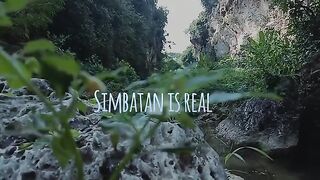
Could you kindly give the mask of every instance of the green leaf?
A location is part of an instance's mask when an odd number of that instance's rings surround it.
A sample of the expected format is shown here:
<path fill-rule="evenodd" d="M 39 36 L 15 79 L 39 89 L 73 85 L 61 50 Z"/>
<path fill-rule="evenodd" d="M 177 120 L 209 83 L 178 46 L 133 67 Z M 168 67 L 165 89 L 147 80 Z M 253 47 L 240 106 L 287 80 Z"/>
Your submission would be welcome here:
<path fill-rule="evenodd" d="M 57 67 L 49 64 L 44 60 L 43 59 L 39 61 L 39 62 L 41 66 L 41 77 L 49 81 L 50 85 L 51 84 L 55 91 L 58 97 L 61 97 L 65 95 L 66 94 L 64 93 L 68 91 L 71 84 L 75 77 L 69 73 L 61 71 L 62 70 L 57 69 Z M 63 66 L 63 65 L 64 64 L 60 65 Z"/>
<path fill-rule="evenodd" d="M 196 147 L 194 146 L 188 146 L 184 147 L 178 147 L 174 148 L 176 147 L 170 148 L 160 148 L 160 151 L 171 153 L 179 154 L 182 153 L 191 153 L 195 151 Z"/>
<path fill-rule="evenodd" d="M 67 152 L 61 144 L 61 139 L 56 137 L 54 137 L 51 143 L 52 149 L 54 155 L 57 159 L 59 163 L 63 168 L 67 165 L 70 158 L 68 153 Z"/>
<path fill-rule="evenodd" d="M 26 44 L 23 50 L 23 52 L 27 54 L 29 53 L 33 53 L 46 51 L 53 52 L 57 49 L 56 48 L 52 42 L 44 39 L 38 39 L 40 40 L 31 41 Z"/>
<path fill-rule="evenodd" d="M 247 94 L 243 93 L 232 93 L 220 92 L 216 92 L 210 95 L 210 103 L 220 103 L 229 101 L 233 101 L 238 100 L 242 98 L 247 97 Z"/>
<path fill-rule="evenodd" d="M 265 152 L 259 149 L 254 147 L 247 146 L 244 148 L 249 149 L 250 149 L 257 152 L 258 153 L 272 161 L 273 161 L 273 158 L 272 158 Z"/>
<path fill-rule="evenodd" d="M 194 128 L 195 126 L 193 119 L 194 118 L 192 118 L 186 113 L 179 113 L 176 118 L 178 121 L 179 123 L 180 121 L 181 125 L 187 128 Z"/>
<path fill-rule="evenodd" d="M 79 137 L 81 133 L 77 130 L 75 129 L 71 129 L 70 132 L 71 130 L 72 137 L 76 139 L 77 138 Z"/>
<path fill-rule="evenodd" d="M 101 116 L 102 119 L 109 119 L 113 117 L 115 115 L 113 113 L 109 112 L 103 112 Z"/>
<path fill-rule="evenodd" d="M 111 141 L 112 145 L 115 150 L 117 149 L 117 146 L 119 142 L 120 138 L 120 134 L 118 132 L 114 131 L 111 135 Z"/>
<path fill-rule="evenodd" d="M 58 124 L 57 120 L 51 115 L 45 114 L 35 114 L 32 119 L 33 119 L 33 128 L 34 128 L 41 132 L 46 132 L 51 131 L 57 128 Z"/>
<path fill-rule="evenodd" d="M 40 73 L 40 70 L 41 68 L 39 63 L 38 60 L 33 57 L 29 57 L 31 58 L 27 58 L 25 62 L 25 65 L 28 70 L 29 68 L 29 71 L 33 73 L 38 74 Z"/>
<path fill-rule="evenodd" d="M 20 10 L 24 8 L 27 4 L 28 3 L 27 0 L 6 0 L 5 5 L 5 9 L 6 7 L 7 12 L 15 12 Z"/>
<path fill-rule="evenodd" d="M 31 78 L 31 74 L 25 66 L 20 62 L 11 56 L 1 49 L 0 50 L 0 75 L 5 77 L 8 81 L 11 88 L 19 88 L 26 85 L 25 82 L 29 80 Z"/>
<path fill-rule="evenodd" d="M 231 157 L 232 157 L 233 153 L 230 153 L 226 155 L 224 159 L 225 159 L 224 162 L 226 165 L 227 163 Z"/>
<path fill-rule="evenodd" d="M 193 91 L 193 90 L 201 88 L 205 86 L 208 86 L 210 82 L 211 83 L 217 80 L 219 80 L 222 76 L 218 74 L 214 75 L 205 75 L 197 76 L 192 78 L 186 82 L 186 87 L 189 91 Z"/>
<path fill-rule="evenodd" d="M 10 18 L 6 16 L 0 16 L 0 26 L 7 27 L 12 26 L 12 22 Z"/>
<path fill-rule="evenodd" d="M 24 143 L 19 146 L 19 150 L 26 150 L 31 149 L 33 144 L 29 142 L 25 142 L 27 143 Z"/>
<path fill-rule="evenodd" d="M 87 105 L 83 102 L 80 100 L 78 101 L 77 102 L 77 106 L 78 110 L 84 113 L 86 113 L 88 109 Z"/>
<path fill-rule="evenodd" d="M 79 64 L 75 61 L 73 57 L 66 55 L 62 56 L 54 55 L 48 55 L 50 56 L 46 56 L 44 60 L 46 64 L 58 70 L 70 75 L 75 76 L 80 72 L 80 68 Z"/>
<path fill-rule="evenodd" d="M 227 164 L 227 163 L 232 156 L 234 156 L 244 162 L 245 162 L 245 161 L 242 156 L 238 154 L 239 151 L 245 149 L 249 149 L 254 151 L 258 153 L 264 157 L 268 158 L 269 160 L 273 161 L 273 160 L 268 154 L 261 150 L 257 148 L 249 146 L 244 146 L 246 147 L 240 147 L 236 149 L 230 153 L 225 156 L 225 164 Z"/>
<path fill-rule="evenodd" d="M 1 49 L 0 60 L 0 65 L 1 63 L 0 70 L 0 74 L 10 76 L 10 75 L 14 75 L 15 71 L 14 67 L 13 66 L 13 61 L 10 60 L 11 57 L 5 52 Z"/>
<path fill-rule="evenodd" d="M 80 75 L 82 79 L 85 84 L 84 87 L 86 87 L 86 91 L 92 94 L 97 90 L 104 91 L 106 90 L 106 86 L 105 85 L 101 80 L 96 77 L 89 74 L 85 72 L 81 71 L 80 74 Z"/>
<path fill-rule="evenodd" d="M 237 153 L 230 153 L 228 157 L 227 155 L 225 159 L 225 164 L 227 164 L 227 163 L 232 156 L 236 157 L 238 159 L 244 163 L 245 165 L 246 162 L 242 156 Z"/>
<path fill-rule="evenodd" d="M 68 164 L 69 160 L 73 159 L 74 158 L 76 154 L 75 155 L 76 148 L 75 150 L 74 143 L 75 143 L 71 132 L 73 130 L 67 131 L 61 132 L 58 133 L 62 133 L 57 136 L 53 137 L 51 144 L 53 152 L 53 153 L 58 160 L 61 166 L 64 167 Z"/>

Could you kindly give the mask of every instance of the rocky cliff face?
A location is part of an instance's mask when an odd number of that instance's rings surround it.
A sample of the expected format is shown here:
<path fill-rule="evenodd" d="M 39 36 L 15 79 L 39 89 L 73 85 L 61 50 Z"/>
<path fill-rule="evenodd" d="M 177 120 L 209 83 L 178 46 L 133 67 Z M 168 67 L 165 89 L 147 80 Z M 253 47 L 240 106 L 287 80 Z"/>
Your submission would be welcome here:
<path fill-rule="evenodd" d="M 191 40 L 197 52 L 202 52 L 214 54 L 218 57 L 222 57 L 229 54 L 234 54 L 238 53 L 241 45 L 245 43 L 248 38 L 257 36 L 258 32 L 264 29 L 273 28 L 276 30 L 285 30 L 287 26 L 287 19 L 283 13 L 272 5 L 271 0 L 213 0 L 216 2 L 208 6 L 196 24 L 197 24 L 197 28 L 192 32 L 191 30 Z"/>
<path fill-rule="evenodd" d="M 240 107 L 236 108 L 230 116 L 221 122 L 219 124 L 216 129 L 218 136 L 222 137 L 226 142 L 230 141 L 236 145 L 259 145 L 266 151 L 272 151 L 286 149 L 298 145 L 299 123 L 296 117 L 298 114 L 288 110 L 284 104 L 270 100 L 260 99 L 251 99 L 242 103 Z"/>

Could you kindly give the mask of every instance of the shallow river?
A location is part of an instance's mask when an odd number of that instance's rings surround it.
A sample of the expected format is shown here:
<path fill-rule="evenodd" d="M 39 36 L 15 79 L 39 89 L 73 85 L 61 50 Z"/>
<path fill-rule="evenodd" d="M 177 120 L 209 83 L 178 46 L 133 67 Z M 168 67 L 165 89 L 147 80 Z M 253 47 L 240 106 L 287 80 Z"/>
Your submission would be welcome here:
<path fill-rule="evenodd" d="M 272 161 L 251 150 L 242 150 L 238 153 L 245 159 L 246 163 L 243 162 L 235 158 L 230 159 L 225 166 L 232 173 L 242 177 L 246 180 L 320 180 L 320 169 L 316 168 L 317 167 L 311 165 L 306 162 L 302 162 L 298 160 L 299 154 L 298 156 L 294 149 L 271 155 L 274 160 Z M 206 139 L 209 144 L 218 152 L 222 160 L 223 161 L 226 154 L 231 153 L 230 147 L 227 147 L 226 144 L 214 135 L 208 136 L 206 134 Z M 208 134 L 208 131 L 203 133 Z"/>

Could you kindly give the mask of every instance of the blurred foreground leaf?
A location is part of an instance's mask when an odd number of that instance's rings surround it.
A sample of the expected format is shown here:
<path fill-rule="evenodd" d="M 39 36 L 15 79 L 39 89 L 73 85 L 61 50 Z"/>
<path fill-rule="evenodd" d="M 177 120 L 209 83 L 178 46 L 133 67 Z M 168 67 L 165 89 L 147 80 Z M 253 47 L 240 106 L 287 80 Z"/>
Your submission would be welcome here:
<path fill-rule="evenodd" d="M 12 26 L 12 22 L 10 18 L 6 16 L 0 16 L 0 26 L 6 27 L 11 26 Z"/>
<path fill-rule="evenodd" d="M 6 0 L 5 5 L 6 11 L 9 12 L 13 12 L 18 11 L 22 9 L 27 5 L 28 1 L 26 0 Z"/>
<path fill-rule="evenodd" d="M 70 75 L 75 76 L 80 72 L 80 67 L 73 57 L 66 55 L 61 56 L 55 55 L 48 55 L 50 56 L 45 56 L 43 60 L 44 60 L 46 64 L 57 70 Z"/>
<path fill-rule="evenodd" d="M 23 52 L 27 54 L 32 53 L 45 51 L 54 52 L 56 48 L 55 48 L 54 44 L 50 41 L 44 39 L 40 39 L 40 40 L 31 41 L 26 44 L 23 50 Z"/>
<path fill-rule="evenodd" d="M 180 122 L 183 127 L 188 128 L 194 128 L 195 126 L 193 119 L 194 118 L 192 118 L 186 113 L 180 113 L 176 115 L 176 118 L 178 122 Z"/>
<path fill-rule="evenodd" d="M 19 88 L 26 85 L 26 84 L 25 80 L 29 80 L 31 77 L 31 73 L 25 67 L 23 64 L 11 56 L 1 49 L 0 50 L 0 75 L 5 77 L 8 80 L 10 87 L 15 88 Z"/>
<path fill-rule="evenodd" d="M 229 101 L 233 101 L 238 100 L 247 96 L 247 94 L 245 93 L 232 93 L 220 92 L 216 92 L 210 95 L 210 103 L 220 103 Z"/>

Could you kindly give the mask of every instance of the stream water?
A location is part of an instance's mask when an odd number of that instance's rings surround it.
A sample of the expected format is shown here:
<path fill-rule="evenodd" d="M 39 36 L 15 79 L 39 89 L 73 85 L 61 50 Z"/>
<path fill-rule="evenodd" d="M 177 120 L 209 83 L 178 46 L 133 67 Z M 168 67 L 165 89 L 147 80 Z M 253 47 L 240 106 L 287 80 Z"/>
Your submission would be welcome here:
<path fill-rule="evenodd" d="M 296 149 L 291 149 L 284 152 L 279 152 L 270 155 L 274 160 L 272 161 L 255 152 L 251 150 L 242 150 L 238 153 L 245 159 L 246 163 L 244 163 L 238 159 L 234 158 L 230 159 L 225 166 L 231 173 L 239 176 L 247 180 L 316 180 L 320 179 L 320 175 L 319 174 L 320 170 L 319 165 L 312 165 L 305 161 L 301 161 L 301 156 Z M 220 156 L 223 161 L 225 156 L 225 155 L 232 151 L 230 147 L 229 147 L 221 140 L 214 134 L 213 135 L 210 129 L 211 135 L 208 135 L 208 132 L 204 131 L 205 137 L 208 143 L 217 151 Z"/>

